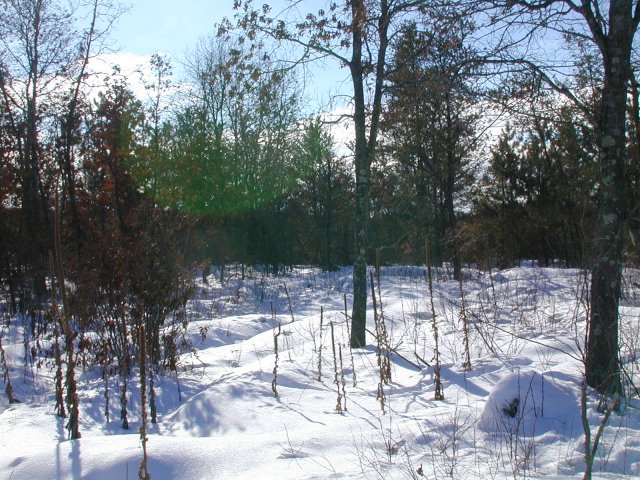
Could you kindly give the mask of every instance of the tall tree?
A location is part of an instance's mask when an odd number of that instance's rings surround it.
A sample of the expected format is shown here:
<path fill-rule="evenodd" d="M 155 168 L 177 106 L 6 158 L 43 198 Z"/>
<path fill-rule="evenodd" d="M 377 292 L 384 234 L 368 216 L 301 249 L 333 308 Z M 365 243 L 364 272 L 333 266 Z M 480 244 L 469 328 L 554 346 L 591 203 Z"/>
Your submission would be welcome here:
<path fill-rule="evenodd" d="M 245 0 L 234 3 L 239 11 L 237 26 L 245 31 L 250 40 L 255 40 L 260 33 L 265 34 L 273 41 L 301 48 L 300 56 L 294 63 L 314 62 L 329 58 L 348 69 L 352 88 L 352 116 L 355 133 L 353 146 L 355 179 L 355 249 L 354 258 L 352 323 L 350 343 L 352 347 L 363 347 L 366 343 L 367 257 L 370 204 L 371 166 L 377 150 L 385 83 L 388 77 L 388 55 L 390 40 L 406 19 L 416 12 L 423 10 L 428 2 L 420 0 L 348 0 L 341 7 L 337 2 L 329 1 L 325 8 L 301 13 L 302 9 L 299 1 L 289 1 L 285 11 L 271 17 L 271 7 L 266 4 L 259 8 L 255 8 L 252 0 Z M 221 29 L 223 34 L 231 30 L 231 22 L 226 22 Z"/>
<path fill-rule="evenodd" d="M 183 224 L 182 218 L 170 210 L 156 206 L 137 182 L 142 177 L 132 175 L 132 171 L 139 168 L 139 155 L 147 159 L 148 146 L 140 144 L 146 133 L 143 107 L 124 82 L 120 81 L 110 85 L 108 91 L 99 95 L 85 147 L 83 167 L 85 189 L 81 192 L 83 220 L 91 234 L 92 242 L 86 242 L 74 269 L 69 272 L 70 279 L 76 287 L 71 295 L 72 312 L 78 325 L 85 331 L 95 332 L 95 350 L 102 353 L 103 366 L 113 358 L 117 359 L 121 378 L 121 418 L 124 429 L 128 424 L 127 411 L 128 379 L 136 347 L 146 349 L 150 368 L 158 369 L 163 365 L 175 370 L 177 350 L 176 343 L 181 321 L 168 324 L 169 319 L 182 318 L 184 305 L 190 293 L 189 273 L 182 260 L 178 240 Z M 150 383 L 150 401 L 153 409 L 153 383 Z M 142 328 L 146 335 L 139 334 Z M 153 382 L 153 374 L 148 379 Z"/>
<path fill-rule="evenodd" d="M 349 196 L 351 190 L 349 170 L 343 158 L 338 157 L 335 151 L 334 140 L 320 117 L 308 122 L 300 142 L 299 155 L 306 159 L 302 162 L 310 167 L 309 173 L 302 179 L 303 183 L 298 190 L 297 198 L 303 210 L 299 215 L 310 218 L 306 232 L 300 232 L 306 239 L 305 243 L 310 251 L 310 261 L 319 265 L 325 270 L 333 270 L 338 266 L 339 232 L 348 228 L 349 220 L 345 219 L 344 206 L 349 204 Z"/>
<path fill-rule="evenodd" d="M 478 145 L 477 136 L 479 111 L 478 100 L 472 89 L 470 63 L 471 53 L 463 40 L 472 27 L 466 22 L 450 25 L 432 20 L 420 26 L 415 23 L 407 25 L 397 40 L 390 79 L 390 96 L 383 125 L 391 152 L 405 175 L 415 185 L 409 186 L 415 197 L 412 210 L 421 218 L 416 218 L 421 245 L 425 236 L 431 237 L 435 254 L 431 257 L 442 258 L 445 248 L 454 268 L 454 278 L 461 279 L 461 264 L 456 238 L 457 216 L 455 205 L 460 200 L 462 191 L 469 185 L 473 168 L 471 158 Z"/>
<path fill-rule="evenodd" d="M 15 0 L 0 3 L 0 42 L 6 54 L 2 56 L 3 64 L 0 71 L 5 111 L 11 112 L 11 133 L 16 139 L 20 179 L 21 235 L 19 255 L 21 265 L 26 268 L 27 276 L 24 280 L 33 284 L 23 290 L 27 302 L 43 300 L 45 295 L 45 278 L 48 261 L 48 250 L 51 244 L 52 234 L 50 230 L 49 203 L 43 187 L 41 135 L 45 112 L 51 106 L 46 103 L 52 101 L 56 82 L 60 80 L 59 71 L 69 66 L 72 60 L 72 54 L 68 46 L 72 41 L 71 33 L 67 26 L 72 16 L 70 12 L 63 9 L 53 0 Z"/>
<path fill-rule="evenodd" d="M 473 215 L 466 219 L 463 231 L 469 252 L 473 250 L 500 267 L 510 266 L 523 258 L 537 259 L 543 266 L 558 259 L 569 265 L 583 267 L 588 260 L 590 251 L 589 238 L 585 233 L 593 231 L 595 214 L 594 185 L 597 181 L 597 156 L 595 150 L 595 134 L 573 105 L 558 106 L 556 110 L 554 118 L 543 118 L 537 115 L 513 118 L 494 146 L 489 164 L 477 188 L 474 200 Z M 535 107 L 531 106 L 530 112 L 535 112 Z"/>
<path fill-rule="evenodd" d="M 74 230 L 75 240 L 77 251 L 81 248 L 85 232 L 81 224 L 77 198 L 76 150 L 81 142 L 81 111 L 88 108 L 86 81 L 89 76 L 89 61 L 107 49 L 108 41 L 108 35 L 114 22 L 124 11 L 123 7 L 118 3 L 111 0 L 92 0 L 85 5 L 81 4 L 75 6 L 74 18 L 82 15 L 82 10 L 86 10 L 87 20 L 86 28 L 74 33 L 74 43 L 71 47 L 76 51 L 65 73 L 70 85 L 68 91 L 63 97 L 64 104 L 60 113 L 60 134 L 61 152 L 59 156 L 61 182 L 62 186 L 61 219 L 68 210 Z"/>
<path fill-rule="evenodd" d="M 13 138 L 14 157 L 19 173 L 18 197 L 21 222 L 18 258 L 25 273 L 24 282 L 31 283 L 30 287 L 24 288 L 24 301 L 42 301 L 44 293 L 44 278 L 48 272 L 48 252 L 52 244 L 51 212 L 53 192 L 61 182 L 63 188 L 62 208 L 70 204 L 78 238 L 82 232 L 77 223 L 73 150 L 78 142 L 78 108 L 81 103 L 82 87 L 86 79 L 89 59 L 99 51 L 113 22 L 122 9 L 110 0 L 94 0 L 90 2 L 47 0 L 12 0 L 0 2 L 0 44 L 3 52 L 0 56 L 0 84 L 2 109 L 9 118 L 3 133 Z M 53 141 L 57 141 L 55 158 Z M 61 127 L 54 133 L 55 125 Z"/>
<path fill-rule="evenodd" d="M 224 263 L 224 257 L 230 257 L 241 262 L 261 262 L 271 266 L 274 273 L 286 262 L 291 249 L 284 245 L 291 240 L 282 226 L 285 221 L 285 204 L 287 197 L 307 171 L 304 157 L 296 155 L 297 140 L 300 135 L 298 85 L 294 75 L 282 68 L 270 69 L 257 52 L 249 54 L 246 46 L 216 38 L 203 38 L 187 60 L 187 72 L 191 87 L 171 119 L 167 114 L 160 129 L 158 113 L 158 88 L 162 88 L 165 66 L 159 57 L 154 59 L 155 78 L 152 85 L 156 95 L 152 100 L 149 147 L 139 159 L 136 167 L 140 183 L 159 203 L 193 215 L 200 229 L 207 227 L 217 238 L 226 237 L 228 241 L 212 242 L 203 238 L 202 260 L 212 259 Z"/>
<path fill-rule="evenodd" d="M 482 2 L 467 2 L 463 4 L 471 7 L 476 19 L 485 14 L 487 28 L 501 31 L 498 37 L 503 42 L 485 58 L 494 65 L 509 66 L 532 71 L 550 87 L 563 95 L 591 116 L 598 135 L 600 174 L 598 216 L 595 238 L 595 258 L 591 272 L 591 304 L 585 362 L 587 383 L 598 391 L 612 393 L 621 391 L 618 330 L 618 312 L 624 256 L 624 234 L 629 212 L 627 203 L 625 170 L 627 162 L 625 117 L 628 87 L 631 76 L 631 54 L 640 19 L 640 3 L 632 0 L 611 0 L 604 2 L 597 0 L 517 0 Z M 576 88 L 575 52 L 570 48 L 579 43 L 596 59 L 602 75 L 597 81 L 600 101 L 598 110 L 594 116 L 590 106 L 582 101 L 580 88 Z M 533 48 L 537 41 L 554 48 Z"/>

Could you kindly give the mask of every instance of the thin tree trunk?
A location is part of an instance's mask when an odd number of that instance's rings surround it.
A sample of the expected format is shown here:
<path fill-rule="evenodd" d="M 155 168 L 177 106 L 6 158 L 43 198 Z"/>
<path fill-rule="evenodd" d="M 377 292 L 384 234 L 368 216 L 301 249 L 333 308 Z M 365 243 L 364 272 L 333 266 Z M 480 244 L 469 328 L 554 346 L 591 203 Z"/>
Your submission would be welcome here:
<path fill-rule="evenodd" d="M 74 124 L 76 120 L 77 110 L 82 84 L 90 58 L 92 45 L 94 38 L 98 13 L 98 0 L 94 0 L 90 26 L 85 38 L 84 53 L 80 70 L 74 82 L 72 95 L 68 105 L 63 132 L 63 138 L 64 144 L 62 160 L 63 179 L 65 186 L 66 199 L 69 201 L 72 222 L 77 250 L 80 251 L 85 234 L 80 222 L 80 218 L 77 205 L 75 178 L 73 164 Z"/>
<path fill-rule="evenodd" d="M 140 327 L 139 336 L 139 356 L 140 378 L 140 391 L 141 413 L 141 425 L 139 431 L 143 452 L 143 456 L 138 473 L 140 480 L 150 480 L 151 477 L 148 471 L 147 440 L 148 442 L 147 431 L 147 415 L 146 384 L 146 371 L 147 367 L 146 356 L 146 340 L 145 329 L 141 319 L 138 319 Z"/>
<path fill-rule="evenodd" d="M 390 19 L 388 0 L 380 0 L 380 12 L 377 29 L 379 43 L 375 69 L 375 86 L 369 125 L 369 134 L 367 139 L 367 127 L 364 88 L 363 35 L 366 22 L 366 8 L 364 0 L 352 0 L 352 59 L 349 65 L 354 89 L 355 158 L 356 185 L 355 190 L 355 247 L 353 281 L 354 293 L 351 335 L 350 343 L 352 348 L 363 347 L 366 343 L 366 311 L 367 291 L 366 258 L 368 239 L 368 227 L 370 211 L 370 190 L 371 164 L 375 153 L 380 119 L 385 72 L 386 52 L 388 44 L 388 30 Z"/>
<path fill-rule="evenodd" d="M 39 303 L 43 300 L 46 292 L 45 277 L 48 235 L 44 232 L 48 232 L 46 214 L 47 210 L 46 201 L 42 194 L 41 187 L 38 130 L 38 102 L 39 68 L 39 50 L 41 11 L 42 6 L 39 1 L 34 7 L 33 32 L 32 56 L 29 66 L 29 89 L 27 102 L 25 147 L 22 170 L 22 239 L 21 248 L 23 257 L 23 265 L 30 269 L 30 273 L 33 284 L 28 296 L 32 302 Z"/>

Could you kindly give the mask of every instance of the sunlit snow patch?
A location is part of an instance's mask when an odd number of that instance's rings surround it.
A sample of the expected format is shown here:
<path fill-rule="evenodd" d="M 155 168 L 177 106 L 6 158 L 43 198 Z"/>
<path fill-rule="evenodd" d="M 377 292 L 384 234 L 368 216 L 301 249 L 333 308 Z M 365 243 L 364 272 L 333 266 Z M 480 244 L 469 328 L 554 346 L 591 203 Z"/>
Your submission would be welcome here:
<path fill-rule="evenodd" d="M 520 435 L 535 436 L 548 432 L 553 432 L 563 435 L 570 435 L 580 428 L 579 409 L 575 384 L 568 375 L 558 372 L 546 372 L 542 374 L 532 371 L 512 373 L 501 379 L 495 386 L 486 401 L 480 420 L 480 428 L 487 432 L 512 432 Z"/>

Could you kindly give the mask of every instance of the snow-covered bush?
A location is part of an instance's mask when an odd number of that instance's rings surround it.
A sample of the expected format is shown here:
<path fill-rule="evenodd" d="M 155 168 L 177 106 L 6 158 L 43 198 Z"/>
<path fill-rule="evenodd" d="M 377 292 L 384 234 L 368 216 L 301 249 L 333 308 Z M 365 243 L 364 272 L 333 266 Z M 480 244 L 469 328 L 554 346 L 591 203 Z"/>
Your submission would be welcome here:
<path fill-rule="evenodd" d="M 479 423 L 480 428 L 488 433 L 505 431 L 530 436 L 539 435 L 546 432 L 554 432 L 561 435 L 568 435 L 580 428 L 580 424 L 577 386 L 570 376 L 561 372 L 516 371 L 502 378 L 495 386 L 487 398 Z"/>

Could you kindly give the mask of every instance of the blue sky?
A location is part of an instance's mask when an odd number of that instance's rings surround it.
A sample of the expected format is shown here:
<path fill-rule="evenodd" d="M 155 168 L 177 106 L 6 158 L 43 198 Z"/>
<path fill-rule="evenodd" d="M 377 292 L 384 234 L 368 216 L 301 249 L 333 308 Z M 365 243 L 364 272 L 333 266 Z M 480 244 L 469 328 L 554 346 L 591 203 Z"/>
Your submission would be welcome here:
<path fill-rule="evenodd" d="M 114 56 L 109 55 L 107 61 L 121 64 L 124 72 L 131 72 L 138 66 L 148 65 L 148 58 L 155 53 L 168 54 L 172 59 L 172 64 L 176 80 L 180 80 L 181 73 L 180 62 L 188 51 L 193 51 L 201 38 L 215 33 L 217 24 L 225 17 L 234 17 L 233 0 L 141 0 L 130 0 L 130 9 L 117 20 L 111 35 L 118 53 Z M 331 95 L 349 88 L 348 71 L 338 69 L 336 65 L 329 63 L 314 66 L 307 81 L 306 95 L 312 103 L 325 104 Z M 282 0 L 270 1 L 276 11 L 278 4 L 282 5 Z M 319 7 L 315 1 L 310 1 L 311 9 Z"/>
<path fill-rule="evenodd" d="M 183 56 L 186 50 L 193 49 L 200 38 L 214 32 L 214 25 L 222 20 L 226 16 L 233 16 L 232 0 L 183 0 L 182 2 L 174 0 L 135 0 L 131 5 L 131 9 L 118 20 L 113 31 L 112 36 L 121 52 L 142 55 L 150 55 L 157 52 L 167 53 L 174 57 L 179 58 Z"/>
<path fill-rule="evenodd" d="M 233 18 L 233 0 L 129 0 L 131 9 L 118 19 L 110 35 L 117 53 L 102 55 L 95 67 L 96 71 L 110 72 L 112 64 L 119 64 L 135 94 L 141 99 L 149 98 L 141 80 L 140 71 L 150 76 L 149 65 L 150 56 L 155 53 L 169 54 L 173 71 L 172 84 L 179 83 L 185 79 L 181 64 L 189 51 L 193 51 L 201 38 L 215 33 L 217 24 L 225 17 Z M 304 98 L 302 105 L 306 114 L 325 112 L 328 118 L 350 113 L 350 108 L 345 105 L 351 88 L 348 70 L 338 68 L 334 61 L 312 66 L 306 75 Z M 352 128 L 343 122 L 331 127 L 340 154 L 349 155 L 348 144 L 353 136 Z M 307 5 L 317 9 L 316 0 L 308 0 Z M 269 3 L 278 4 L 283 0 L 275 0 Z M 341 93 L 348 96 L 335 96 Z"/>

